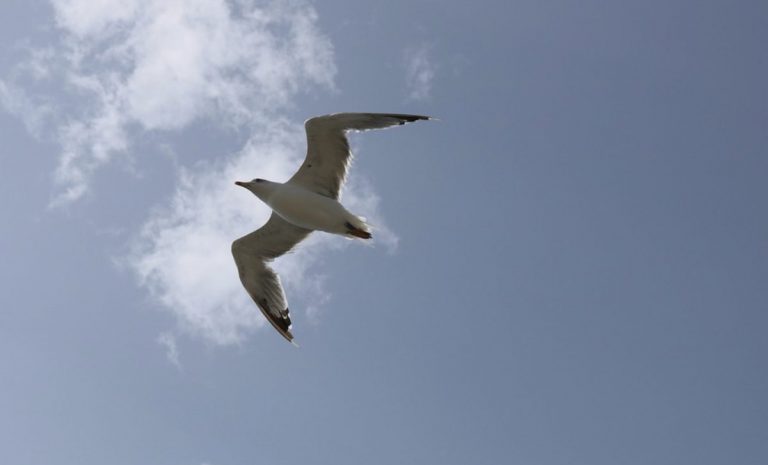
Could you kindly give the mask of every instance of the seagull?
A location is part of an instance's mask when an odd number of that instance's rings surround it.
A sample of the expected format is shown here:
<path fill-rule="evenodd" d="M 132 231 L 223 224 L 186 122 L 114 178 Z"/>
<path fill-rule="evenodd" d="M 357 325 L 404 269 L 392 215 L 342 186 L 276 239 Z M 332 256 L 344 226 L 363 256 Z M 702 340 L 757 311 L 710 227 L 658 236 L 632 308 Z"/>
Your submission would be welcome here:
<path fill-rule="evenodd" d="M 420 115 L 377 113 L 338 113 L 310 118 L 305 123 L 307 142 L 307 156 L 298 171 L 285 183 L 274 182 L 258 178 L 245 182 L 234 182 L 250 191 L 273 210 L 269 220 L 260 228 L 234 241 L 232 245 L 232 252 L 242 285 L 274 328 L 287 340 L 295 345 L 286 297 L 279 277 L 268 263 L 292 249 L 315 230 L 363 240 L 372 239 L 371 231 L 363 218 L 353 215 L 339 201 L 339 193 L 344 183 L 352 156 L 346 134 L 350 130 L 360 131 L 384 128 L 432 118 Z"/>

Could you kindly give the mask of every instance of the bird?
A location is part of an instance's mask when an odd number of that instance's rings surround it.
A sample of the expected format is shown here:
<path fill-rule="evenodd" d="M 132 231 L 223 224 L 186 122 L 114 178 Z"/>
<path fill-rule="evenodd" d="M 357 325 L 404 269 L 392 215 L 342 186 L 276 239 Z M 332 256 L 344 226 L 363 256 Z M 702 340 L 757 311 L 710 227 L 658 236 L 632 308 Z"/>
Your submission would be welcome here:
<path fill-rule="evenodd" d="M 346 132 L 380 129 L 433 118 L 421 115 L 385 113 L 337 113 L 309 118 L 305 123 L 307 153 L 303 163 L 291 178 L 283 183 L 257 178 L 247 182 L 238 181 L 234 183 L 248 190 L 273 210 L 271 216 L 262 227 L 233 241 L 231 249 L 241 283 L 271 325 L 289 342 L 295 345 L 287 299 L 278 274 L 269 266 L 270 262 L 291 250 L 315 230 L 361 240 L 372 239 L 371 229 L 364 219 L 349 212 L 339 201 L 340 192 L 345 182 L 352 157 Z"/>

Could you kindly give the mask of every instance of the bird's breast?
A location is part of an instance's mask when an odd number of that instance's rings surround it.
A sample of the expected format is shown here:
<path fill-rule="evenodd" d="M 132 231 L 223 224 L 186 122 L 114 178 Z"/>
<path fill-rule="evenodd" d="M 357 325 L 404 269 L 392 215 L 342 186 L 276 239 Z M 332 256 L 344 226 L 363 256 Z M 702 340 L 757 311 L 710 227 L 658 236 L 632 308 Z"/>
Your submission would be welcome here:
<path fill-rule="evenodd" d="M 272 195 L 267 203 L 278 214 L 290 223 L 307 229 L 328 231 L 337 229 L 338 224 L 345 222 L 345 209 L 335 200 L 301 188 L 288 185 L 284 185 Z"/>

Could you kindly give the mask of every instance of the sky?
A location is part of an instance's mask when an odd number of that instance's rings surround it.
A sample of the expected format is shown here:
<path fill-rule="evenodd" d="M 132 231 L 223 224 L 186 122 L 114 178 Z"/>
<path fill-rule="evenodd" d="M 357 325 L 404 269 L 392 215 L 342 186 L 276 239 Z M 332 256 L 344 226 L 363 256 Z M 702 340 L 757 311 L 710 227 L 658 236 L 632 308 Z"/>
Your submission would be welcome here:
<path fill-rule="evenodd" d="M 0 462 L 17 465 L 460 464 L 580 465 L 768 463 L 768 214 L 768 88 L 768 4 L 760 1 L 507 1 L 447 2 L 416 0 L 390 2 L 211 0 L 5 0 L 0 27 Z M 287 343 L 267 324 L 240 285 L 229 249 L 231 241 L 263 225 L 270 211 L 232 181 L 257 177 L 285 181 L 304 157 L 303 120 L 343 110 L 427 114 L 439 119 L 350 136 L 356 159 L 341 201 L 375 226 L 372 246 L 317 232 L 295 252 L 274 262 L 286 286 L 298 348 Z"/>

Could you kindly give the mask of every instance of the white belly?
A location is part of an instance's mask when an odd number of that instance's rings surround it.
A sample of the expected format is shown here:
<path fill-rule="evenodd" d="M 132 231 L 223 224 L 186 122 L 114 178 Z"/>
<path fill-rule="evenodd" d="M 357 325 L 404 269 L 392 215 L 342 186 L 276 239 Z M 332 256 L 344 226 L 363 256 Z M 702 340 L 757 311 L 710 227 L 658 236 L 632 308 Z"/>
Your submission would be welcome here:
<path fill-rule="evenodd" d="M 278 214 L 283 218 L 293 224 L 307 229 L 324 231 L 343 235 L 346 231 L 345 223 L 350 220 L 351 215 L 338 201 L 295 186 L 283 185 L 268 198 L 267 204 Z"/>

